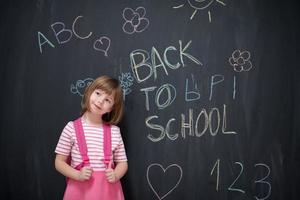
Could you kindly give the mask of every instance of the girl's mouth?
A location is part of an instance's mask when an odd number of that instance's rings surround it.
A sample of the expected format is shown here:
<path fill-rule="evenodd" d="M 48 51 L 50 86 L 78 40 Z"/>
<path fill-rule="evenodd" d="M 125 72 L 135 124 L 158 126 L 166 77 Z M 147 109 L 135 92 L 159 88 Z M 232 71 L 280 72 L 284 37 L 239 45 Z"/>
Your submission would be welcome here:
<path fill-rule="evenodd" d="M 95 107 L 99 110 L 101 110 L 101 107 L 97 106 L 99 105 L 94 104 Z"/>

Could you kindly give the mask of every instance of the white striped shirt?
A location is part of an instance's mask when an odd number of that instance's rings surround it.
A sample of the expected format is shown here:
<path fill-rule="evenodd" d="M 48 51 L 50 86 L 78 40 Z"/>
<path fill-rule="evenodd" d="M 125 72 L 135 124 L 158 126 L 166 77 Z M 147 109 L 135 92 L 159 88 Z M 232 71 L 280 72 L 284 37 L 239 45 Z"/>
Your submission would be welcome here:
<path fill-rule="evenodd" d="M 102 126 L 96 126 L 88 124 L 82 120 L 82 125 L 84 132 L 86 142 L 87 146 L 88 156 L 90 161 L 90 165 L 94 171 L 102 171 L 106 169 L 105 165 L 103 161 L 104 156 L 103 147 L 103 130 Z M 74 167 L 78 165 L 82 162 L 82 157 L 80 153 L 79 148 L 76 137 L 75 129 L 72 121 L 65 126 L 62 132 L 55 150 L 55 153 L 67 156 L 71 155 L 71 166 Z M 119 127 L 111 125 L 111 138 L 112 158 L 114 162 L 118 162 L 127 161 L 127 159 L 124 144 L 121 135 Z"/>

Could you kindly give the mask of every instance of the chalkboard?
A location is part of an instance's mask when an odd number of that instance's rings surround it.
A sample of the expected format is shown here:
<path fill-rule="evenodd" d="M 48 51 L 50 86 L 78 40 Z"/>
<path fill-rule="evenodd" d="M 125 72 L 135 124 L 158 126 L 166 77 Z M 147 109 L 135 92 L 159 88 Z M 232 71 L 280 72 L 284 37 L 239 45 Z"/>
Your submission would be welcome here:
<path fill-rule="evenodd" d="M 85 87 L 98 76 L 109 75 L 119 80 L 122 86 L 125 104 L 125 114 L 120 126 L 128 157 L 129 169 L 122 182 L 126 199 L 137 200 L 222 199 L 226 200 L 239 199 L 299 199 L 300 169 L 299 88 L 299 5 L 298 1 L 224 0 L 154 0 L 144 1 L 80 0 L 76 1 L 52 0 L 8 1 L 1 6 L 1 82 L 2 87 L 1 102 L 1 199 L 62 199 L 66 180 L 54 168 L 54 150 L 64 125 L 79 116 L 81 99 Z"/>

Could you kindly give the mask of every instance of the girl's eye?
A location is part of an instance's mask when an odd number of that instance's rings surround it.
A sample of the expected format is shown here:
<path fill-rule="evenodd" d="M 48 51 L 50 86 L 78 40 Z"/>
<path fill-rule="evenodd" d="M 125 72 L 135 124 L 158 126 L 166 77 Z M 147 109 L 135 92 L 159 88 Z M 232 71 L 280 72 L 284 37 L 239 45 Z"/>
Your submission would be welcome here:
<path fill-rule="evenodd" d="M 95 91 L 96 95 L 100 95 L 102 94 L 98 91 Z"/>

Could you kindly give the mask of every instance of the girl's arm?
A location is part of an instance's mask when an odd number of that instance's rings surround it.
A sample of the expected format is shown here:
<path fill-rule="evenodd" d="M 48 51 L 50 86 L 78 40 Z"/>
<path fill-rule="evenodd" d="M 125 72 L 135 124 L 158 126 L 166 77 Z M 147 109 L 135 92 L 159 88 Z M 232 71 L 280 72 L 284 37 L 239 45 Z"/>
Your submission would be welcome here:
<path fill-rule="evenodd" d="M 125 160 L 124 162 L 120 162 L 116 163 L 116 165 L 115 169 L 114 169 L 117 180 L 119 180 L 124 176 L 128 169 L 128 164 Z"/>
<path fill-rule="evenodd" d="M 92 168 L 88 166 L 83 167 L 80 171 L 77 170 L 73 168 L 68 164 L 67 163 L 68 156 L 57 154 L 56 155 L 55 162 L 55 166 L 56 170 L 60 172 L 62 174 L 67 177 L 78 181 L 82 181 L 89 180 L 92 174 Z"/>

